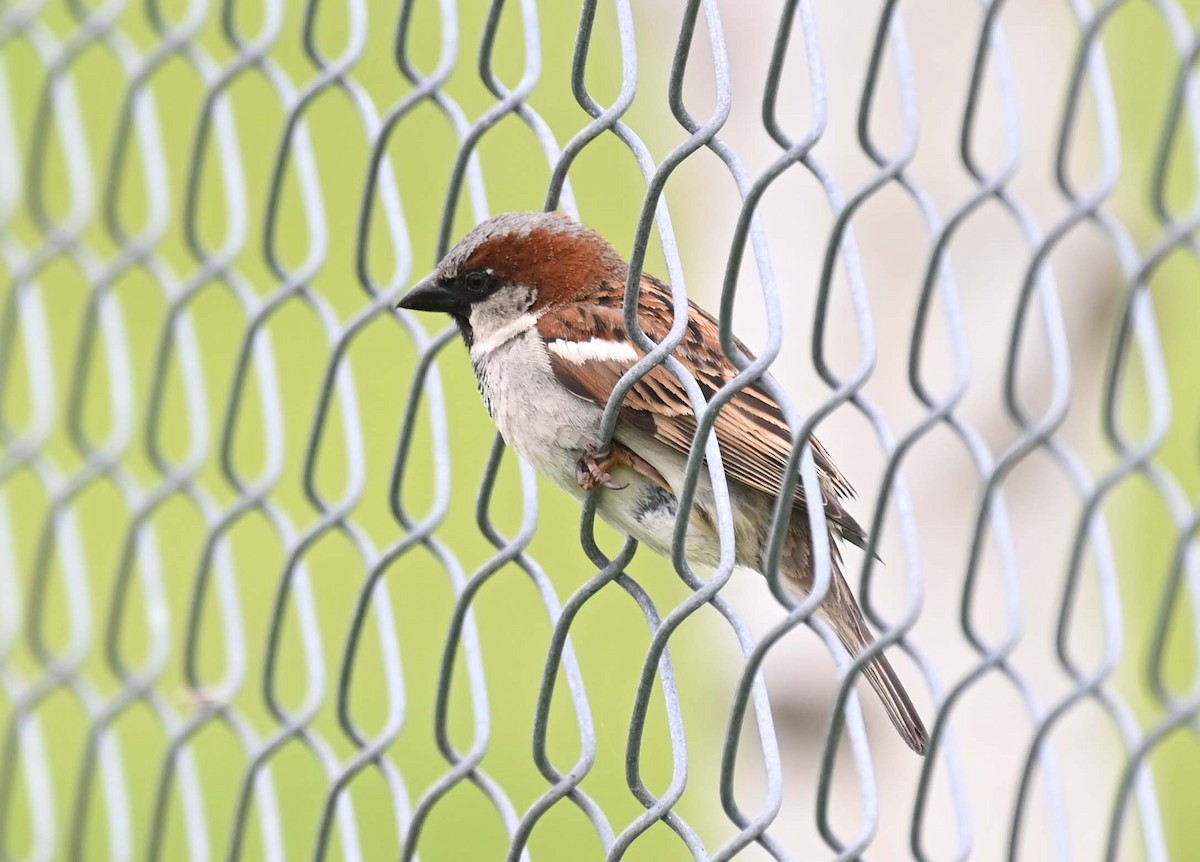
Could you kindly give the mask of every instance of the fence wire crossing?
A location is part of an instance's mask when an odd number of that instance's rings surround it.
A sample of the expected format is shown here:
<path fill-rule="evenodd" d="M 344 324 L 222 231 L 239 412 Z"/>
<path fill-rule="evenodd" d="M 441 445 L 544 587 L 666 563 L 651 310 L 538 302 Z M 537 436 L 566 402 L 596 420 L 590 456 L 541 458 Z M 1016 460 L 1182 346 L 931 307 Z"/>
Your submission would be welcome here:
<path fill-rule="evenodd" d="M 0 16 L 0 858 L 620 858 L 646 847 L 668 859 L 810 858 L 793 842 L 801 820 L 829 858 L 1087 858 L 1058 740 L 1082 709 L 1103 718 L 1117 779 L 1084 806 L 1105 858 L 1175 859 L 1153 761 L 1169 740 L 1199 731 L 1200 507 L 1162 453 L 1178 414 L 1172 380 L 1195 372 L 1168 363 L 1150 286 L 1170 260 L 1200 263 L 1200 193 L 1180 204 L 1178 175 L 1200 169 L 1199 32 L 1176 0 L 1142 3 L 1171 41 L 1169 107 L 1148 173 L 1155 223 L 1131 229 L 1115 195 L 1128 165 L 1108 43 L 1131 0 L 1050 3 L 1073 35 L 1052 164 L 1059 214 L 1050 220 L 1016 190 L 1027 143 L 1003 0 L 949 3 L 973 10 L 958 152 L 972 191 L 949 205 L 925 187 L 918 165 L 922 109 L 907 10 L 894 0 L 850 11 L 799 0 L 777 2 L 760 111 L 772 158 L 759 170 L 729 141 L 738 73 L 728 35 L 740 4 L 687 0 L 655 10 L 623 0 L 549 6 L 535 0 L 263 3 L 7 0 Z M 731 180 L 740 201 L 719 289 L 723 336 L 747 268 L 760 284 L 766 336 L 736 382 L 707 400 L 672 355 L 683 330 L 657 345 L 641 332 L 641 374 L 662 363 L 688 386 L 700 422 L 684 503 L 705 471 L 724 489 L 713 425 L 719 408 L 775 364 L 788 340 L 803 340 L 829 397 L 804 412 L 777 383 L 763 380 L 796 432 L 789 482 L 820 496 L 808 435 L 837 412 L 868 426 L 884 465 L 877 498 L 858 501 L 871 546 L 848 573 L 881 645 L 905 660 L 933 741 L 903 793 L 854 687 L 860 671 L 813 614 L 831 579 L 831 548 L 815 543 L 816 592 L 801 601 L 767 578 L 780 609 L 763 627 L 731 598 L 733 523 L 728 494 L 717 492 L 724 566 L 702 574 L 675 560 L 686 594 L 669 605 L 636 571 L 633 541 L 616 554 L 594 531 L 594 498 L 582 508 L 586 576 L 541 567 L 530 550 L 552 504 L 488 428 L 466 437 L 454 329 L 433 334 L 395 302 L 472 225 L 519 198 L 487 149 L 519 128 L 547 193 L 504 208 L 556 208 L 589 222 L 587 158 L 628 159 L 642 179 L 631 248 L 631 284 L 659 247 L 678 310 L 700 277 L 681 254 L 665 191 L 688 159 L 705 158 Z M 920 634 L 931 589 L 909 462 L 928 439 L 955 440 L 977 479 L 965 565 L 936 588 L 955 591 L 969 667 L 952 673 Z M 1025 249 L 1004 362 L 1004 414 L 1017 433 L 999 449 L 966 408 L 973 348 L 964 319 L 973 285 L 951 250 L 986 214 L 1001 217 Z M 1118 263 L 1099 403 L 1108 460 L 1100 470 L 1064 428 L 1080 386 L 1058 254 L 1086 234 Z M 797 172 L 818 188 L 828 211 L 811 332 L 794 332 L 782 307 L 797 285 L 774 264 L 762 201 Z M 841 682 L 816 755 L 798 757 L 765 672 L 774 650 L 809 626 L 831 648 Z M 879 200 L 901 198 L 918 216 L 926 251 L 912 320 L 880 317 L 856 220 Z M 1046 591 L 1029 595 L 1006 479 L 1032 461 L 1066 479 L 1073 499 L 1065 567 L 1038 573 Z M 1126 570 L 1110 516 L 1111 500 L 1134 481 L 1165 511 L 1168 571 L 1156 584 L 1148 644 L 1131 643 Z M 868 179 L 848 183 L 823 149 L 831 123 L 830 56 L 821 34 L 842 14 L 870 32 L 853 116 Z M 1031 727 L 1009 788 L 976 788 L 971 772 L 984 739 L 966 731 L 970 698 L 983 686 L 1003 686 Z M 485 632 L 506 631 L 485 603 L 518 569 L 535 598 L 508 626 L 544 626 L 535 681 L 521 696 Z M 688 695 L 682 629 L 705 614 L 738 646 L 729 696 Z M 580 630 L 619 591 L 622 634 L 638 644 L 624 689 L 596 679 Z M 907 385 L 922 410 L 918 422 L 898 424 L 867 390 L 880 365 L 879 332 L 898 325 L 908 332 Z M 652 67 L 665 68 L 673 147 L 656 159 L 633 109 Z M 1036 647 L 1065 683 L 1048 692 L 1021 661 L 1029 605 L 1054 603 L 1054 640 Z M 569 112 L 547 105 L 551 46 L 572 39 Z M 1019 381 L 1029 352 L 1044 356 L 1046 396 L 1031 407 Z M 841 359 L 838 308 L 848 308 L 862 348 L 849 373 Z M 926 373 L 932 332 L 946 332 L 947 375 Z M 426 160 L 452 148 L 447 187 L 429 182 Z M 876 580 L 903 577 L 902 603 L 873 601 Z M 718 743 L 696 742 L 697 711 L 719 716 Z M 873 561 L 878 536 L 888 534 L 901 558 L 888 571 Z M 981 822 L 1003 820 L 1004 847 L 980 846 Z M 1148 707 L 1118 677 L 1132 654 Z M 792 129 L 784 101 L 802 97 L 807 127 Z M 813 796 L 812 809 L 796 808 L 789 770 Z M 1000 612 L 982 621 L 976 603 L 992 589 Z M 1170 657 L 1183 648 L 1193 658 L 1184 685 Z M 620 720 L 621 752 L 605 748 L 611 722 Z M 630 379 L 605 411 L 611 432 Z M 704 774 L 714 783 L 707 804 L 692 798 Z M 505 756 L 508 712 L 522 719 Z M 883 842 L 900 808 L 899 843 Z M 1100 647 L 1077 650 L 1081 626 Z M 980 573 L 997 560 L 998 589 Z M 1095 142 L 1081 169 L 1078 141 Z"/>

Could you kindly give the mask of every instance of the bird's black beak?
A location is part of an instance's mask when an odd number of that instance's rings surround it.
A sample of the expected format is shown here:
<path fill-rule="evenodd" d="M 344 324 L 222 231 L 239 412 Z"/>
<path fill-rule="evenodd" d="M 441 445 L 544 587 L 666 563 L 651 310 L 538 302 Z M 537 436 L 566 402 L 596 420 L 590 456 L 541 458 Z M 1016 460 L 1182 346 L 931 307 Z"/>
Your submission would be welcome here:
<path fill-rule="evenodd" d="M 400 299 L 397 307 L 406 310 L 454 313 L 459 309 L 463 301 L 453 288 L 440 282 L 435 275 L 431 275 L 414 287 Z"/>

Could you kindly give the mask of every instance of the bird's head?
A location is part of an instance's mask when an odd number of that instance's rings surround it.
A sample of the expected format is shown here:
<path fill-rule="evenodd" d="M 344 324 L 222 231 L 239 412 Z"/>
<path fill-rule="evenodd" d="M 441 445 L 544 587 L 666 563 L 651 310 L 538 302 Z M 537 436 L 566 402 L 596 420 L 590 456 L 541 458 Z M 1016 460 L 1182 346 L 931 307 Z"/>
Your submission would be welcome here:
<path fill-rule="evenodd" d="M 518 212 L 495 216 L 474 227 L 438 264 L 433 273 L 403 296 L 397 307 L 413 310 L 443 312 L 453 316 L 469 345 L 479 333 L 554 306 L 578 302 L 607 285 L 624 283 L 628 264 L 599 233 L 560 213 Z"/>

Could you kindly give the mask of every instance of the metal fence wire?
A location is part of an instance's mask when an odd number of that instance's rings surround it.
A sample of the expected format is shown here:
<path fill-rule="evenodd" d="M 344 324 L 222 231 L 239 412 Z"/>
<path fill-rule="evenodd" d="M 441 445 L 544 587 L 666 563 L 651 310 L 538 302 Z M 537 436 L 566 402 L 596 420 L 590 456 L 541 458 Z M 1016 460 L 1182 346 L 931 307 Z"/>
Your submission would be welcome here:
<path fill-rule="evenodd" d="M 841 2 L 435 0 L 3 0 L 0 24 L 0 859 L 165 859 L 1196 859 L 1200 715 L 1197 428 L 1200 126 L 1197 9 L 1178 0 L 949 0 Z M 679 571 L 593 523 L 509 453 L 485 417 L 457 336 L 394 306 L 472 224 L 500 211 L 556 207 L 602 229 L 631 261 L 732 321 L 775 377 L 797 440 L 793 474 L 812 499 L 819 489 L 807 437 L 816 428 L 862 495 L 852 505 L 882 559 L 846 553 L 848 578 L 931 730 L 929 756 L 911 755 L 855 683 L 859 672 L 802 602 L 748 573 Z M 816 544 L 818 593 L 830 582 L 829 547 Z M 722 500 L 721 543 L 733 547 L 729 500 Z M 645 363 L 673 363 L 670 338 Z"/>

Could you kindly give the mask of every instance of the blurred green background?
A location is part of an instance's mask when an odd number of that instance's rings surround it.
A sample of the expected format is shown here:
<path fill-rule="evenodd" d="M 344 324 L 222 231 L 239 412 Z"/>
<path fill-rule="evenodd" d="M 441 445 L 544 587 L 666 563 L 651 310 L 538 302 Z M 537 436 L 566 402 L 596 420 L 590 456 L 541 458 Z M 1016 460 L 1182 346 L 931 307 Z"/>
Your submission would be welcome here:
<path fill-rule="evenodd" d="M 1151 3 L 1126 3 L 1113 18 L 1107 44 L 1120 115 L 1124 165 L 1117 199 L 1122 216 L 1143 248 L 1163 240 L 1163 223 L 1153 204 L 1154 172 L 1181 72 L 1175 63 L 1162 61 L 1177 49 L 1159 10 Z M 1168 579 L 1180 550 L 1180 532 L 1164 497 L 1145 477 L 1135 474 L 1113 491 L 1109 512 L 1119 554 L 1129 650 L 1123 677 L 1143 721 L 1160 721 L 1169 713 L 1147 684 L 1152 635 L 1157 624 Z M 1184 246 L 1177 246 L 1148 279 L 1162 342 L 1162 357 L 1169 376 L 1170 426 L 1158 452 L 1157 462 L 1170 471 L 1195 512 L 1200 497 L 1200 330 L 1200 261 Z M 1200 796 L 1200 739 L 1185 723 L 1164 738 L 1149 758 L 1157 782 L 1171 858 L 1191 859 L 1200 845 L 1200 825 L 1194 813 Z M 1195 697 L 1198 657 L 1195 607 L 1184 586 L 1172 606 L 1163 677 L 1169 691 L 1182 703 Z M 1186 119 L 1170 142 L 1170 170 L 1165 176 L 1164 203 L 1179 224 L 1194 218 L 1198 197 L 1197 142 L 1189 139 Z M 1148 401 L 1142 379 L 1144 364 L 1140 359 L 1131 364 L 1132 383 L 1119 410 L 1124 431 L 1132 441 L 1150 440 Z M 1192 0 L 1174 5 L 1194 23 L 1200 18 L 1200 2 Z M 1193 79 L 1195 66 L 1184 70 Z"/>
<path fill-rule="evenodd" d="M 42 28 L 84 39 L 69 67 L 86 139 L 86 171 L 74 174 L 62 142 L 70 129 L 50 116 L 44 152 L 30 152 L 31 132 L 52 86 L 38 40 L 11 31 L 0 52 L 14 126 L 0 144 L 17 141 L 24 168 L 42 158 L 41 185 L 0 190 L 13 215 L 3 226 L 10 250 L 46 247 L 42 218 L 68 222 L 75 206 L 86 215 L 78 234 L 31 265 L 48 313 L 54 418 L 43 451 L 57 477 L 25 467 L 0 478 L 13 566 L 24 611 L 40 571 L 47 591 L 39 618 L 48 649 L 58 654 L 77 638 L 88 647 L 75 678 L 86 680 L 86 698 L 69 685 L 53 685 L 36 704 L 47 742 L 60 835 L 81 793 L 91 790 L 84 843 L 106 857 L 110 812 L 99 781 L 81 784 L 91 711 L 103 710 L 124 688 L 109 653 L 135 669 L 148 663 L 155 632 L 165 631 L 170 650 L 157 686 L 167 708 L 185 719 L 201 708 L 182 674 L 188 605 L 206 568 L 204 540 L 215 517 L 228 518 L 241 619 L 225 620 L 209 584 L 199 642 L 201 676 L 217 693 L 230 671 L 224 626 L 243 628 L 247 667 L 231 704 L 262 739 L 279 729 L 264 701 L 266 641 L 284 563 L 296 546 L 278 524 L 305 536 L 324 520 L 305 492 L 305 455 L 334 348 L 322 312 L 293 292 L 264 316 L 279 387 L 283 448 L 270 452 L 256 376 L 266 369 L 252 359 L 231 448 L 237 473 L 255 480 L 278 458 L 269 494 L 272 516 L 238 506 L 245 498 L 220 468 L 219 446 L 229 419 L 231 382 L 248 334 L 247 304 L 267 303 L 286 292 L 267 255 L 296 270 L 315 251 L 320 265 L 305 281 L 342 323 L 356 317 L 366 302 L 355 254 L 371 141 L 352 96 L 335 82 L 322 87 L 302 111 L 320 177 L 319 225 L 309 224 L 292 162 L 272 231 L 263 231 L 269 186 L 289 114 L 269 75 L 254 66 L 237 70 L 226 91 L 236 119 L 241 181 L 236 199 L 226 199 L 220 154 L 210 135 L 198 145 L 200 107 L 211 86 L 185 51 L 167 51 L 148 77 L 160 140 L 127 139 L 119 185 L 110 186 L 130 72 L 122 58 L 166 49 L 146 6 L 88 6 L 99 22 L 86 39 L 70 4 L 52 1 L 38 12 Z M 326 501 L 341 501 L 347 490 L 349 449 L 362 452 L 366 483 L 353 500 L 353 523 L 376 549 L 389 548 L 405 534 L 388 509 L 394 453 L 416 362 L 415 346 L 390 314 L 381 312 L 350 340 L 346 354 L 362 428 L 362 440 L 345 438 L 336 396 L 325 426 L 313 484 Z M 529 732 L 551 624 L 530 578 L 512 564 L 495 573 L 474 604 L 488 689 L 489 741 L 481 767 L 500 782 L 520 815 L 547 789 L 530 756 Z M 357 750 L 338 722 L 336 691 L 353 609 L 371 566 L 353 539 L 335 527 L 301 546 L 321 635 L 317 673 L 305 656 L 295 602 L 289 602 L 271 691 L 291 710 L 318 699 L 309 727 L 341 762 Z M 624 784 L 624 749 L 633 694 L 649 636 L 635 603 L 611 586 L 592 601 L 572 629 L 598 737 L 598 760 L 583 784 L 619 832 L 643 811 Z M 434 692 L 454 596 L 447 571 L 420 547 L 399 557 L 384 573 L 399 635 L 405 683 L 403 729 L 388 753 L 403 772 L 412 805 L 447 770 L 434 738 Z M 1118 196 L 1123 216 L 1145 241 L 1162 233 L 1145 193 L 1175 71 L 1145 58 L 1170 55 L 1169 37 L 1150 3 L 1132 2 L 1116 16 L 1107 36 L 1127 155 Z M 430 270 L 458 139 L 443 115 L 427 102 L 400 121 L 388 142 L 413 253 L 403 260 L 376 211 L 365 262 L 376 283 L 399 288 Z M 716 760 L 723 724 L 732 636 L 705 608 L 672 639 L 687 725 L 691 770 L 679 811 L 712 848 L 734 833 L 718 809 Z M 1148 640 L 1176 534 L 1159 496 L 1147 482 L 1130 481 L 1112 496 L 1131 648 L 1124 681 L 1148 721 L 1164 714 L 1143 682 Z M 1200 389 L 1186 369 L 1200 368 L 1196 261 L 1179 253 L 1154 278 L 1175 413 L 1161 456 L 1194 498 L 1199 487 Z M 495 553 L 476 527 L 473 505 L 493 439 L 460 344 L 452 342 L 441 361 L 452 457 L 452 500 L 438 535 L 470 575 Z M 188 415 L 179 350 L 170 350 L 161 417 L 152 433 L 169 461 L 183 462 L 193 444 L 207 447 L 195 480 L 219 515 L 205 515 L 182 489 L 138 505 L 163 479 L 146 448 L 150 388 L 169 319 L 163 283 L 197 286 L 185 307 L 201 347 L 206 411 L 199 426 Z M 373 4 L 362 50 L 350 45 L 352 5 L 315 5 L 315 50 L 327 58 L 354 55 L 353 78 L 384 113 L 413 89 L 395 68 L 394 6 Z M 587 147 L 569 174 L 585 218 L 627 249 L 645 186 L 631 156 L 611 135 Z M 529 128 L 510 115 L 480 145 L 490 211 L 541 208 L 550 174 Z M 313 747 L 291 738 L 270 759 L 290 859 L 310 856 L 331 783 Z M 476 787 L 463 782 L 433 811 L 419 845 L 426 859 L 497 859 L 506 835 L 502 820 Z M 542 69 L 532 103 L 563 143 L 589 121 L 569 90 L 578 4 L 540 3 Z M 135 856 L 143 852 L 169 735 L 146 703 L 134 701 L 112 723 L 126 766 Z M 228 724 L 210 720 L 194 738 L 213 853 L 224 854 L 249 758 Z M 1184 860 L 1200 840 L 1194 812 L 1200 751 L 1194 736 L 1179 732 L 1152 757 L 1173 851 Z M 532 552 L 564 599 L 594 573 L 578 545 L 578 509 L 547 488 Z M 667 50 L 641 50 L 639 99 L 628 118 L 659 156 L 683 137 L 665 110 Z M 399 850 L 392 793 L 370 767 L 350 784 L 365 858 L 393 858 Z M 459 61 L 446 88 L 472 121 L 496 102 L 479 81 L 475 60 L 488 4 L 483 0 L 459 2 Z M 368 737 L 387 726 L 389 706 L 373 611 L 355 664 L 349 713 Z M 111 617 L 122 556 L 141 510 L 156 540 L 167 614 L 148 618 L 142 567 L 135 564 L 124 617 Z M 534 858 L 599 858 L 599 843 L 574 805 L 556 805 L 532 834 Z M 193 42 L 211 79 L 238 56 L 215 12 L 172 0 L 153 7 L 171 28 L 188 29 L 203 10 Z M 305 52 L 302 7 L 288 3 L 269 58 L 299 93 L 318 86 L 322 70 Z M 230 278 L 209 271 L 189 246 L 183 215 L 188 167 L 201 151 L 207 161 L 197 205 L 197 239 L 211 251 L 240 235 L 229 265 L 250 293 L 240 299 Z M 107 277 L 129 368 L 108 366 L 109 342 L 99 333 L 87 371 L 77 372 L 93 284 Z M 588 85 L 605 105 L 620 91 L 621 59 L 612 9 L 601 3 L 588 69 Z M 23 330 L 5 368 L 0 404 L 6 428 L 30 429 L 37 419 Z M 128 257 L 121 234 L 138 235 L 155 222 L 142 168 L 148 148 L 162 152 L 169 192 L 165 233 L 151 233 L 151 258 Z M 423 406 L 403 488 L 403 501 L 412 514 L 430 511 L 434 471 L 428 410 Z M 648 785 L 661 793 L 672 778 L 669 740 L 657 692 L 642 757 Z M 413 59 L 427 74 L 439 63 L 443 42 L 436 5 L 417 3 L 409 43 Z M 511 87 L 525 71 L 520 6 L 510 2 L 503 13 L 495 64 Z M 31 850 L 30 810 L 19 760 L 10 815 L 0 826 L 1 850 L 19 859 Z M 580 754 L 578 727 L 560 678 L 550 733 L 552 760 L 565 771 Z M 87 596 L 70 596 L 54 492 L 79 525 Z M 477 741 L 465 666 L 460 654 L 451 701 L 451 740 L 463 752 Z M 511 536 L 521 523 L 521 494 L 513 458 L 506 456 L 490 515 Z M 686 595 L 667 563 L 640 553 L 633 568 L 664 610 Z M 0 644 L 8 680 L 42 678 L 48 670 L 24 633 Z M 629 859 L 686 858 L 679 840 L 660 823 L 635 843 Z M 163 858 L 186 858 L 187 834 L 176 781 L 164 828 Z M 271 30 L 271 7 L 232 5 L 233 25 L 252 42 Z M 89 470 L 83 439 L 102 447 L 111 439 L 119 453 L 115 470 Z M 1186 144 L 1170 183 L 1180 203 L 1196 198 Z M 1182 686 L 1194 676 L 1195 655 L 1173 649 L 1167 678 Z M 0 729 L 11 736 L 14 700 L 0 695 Z M 471 204 L 458 201 L 455 238 L 472 226 Z M 80 429 L 65 421 L 73 391 L 82 393 Z M 258 821 L 251 813 L 245 858 L 259 854 Z M 11 301 L 14 258 L 0 280 L 0 301 Z M 1187 641 L 1189 618 L 1180 613 L 1173 644 Z M 112 406 L 123 386 L 135 395 L 127 411 Z M 618 538 L 598 526 L 604 547 L 615 554 Z M 665 272 L 656 247 L 646 268 Z M 21 6 L 0 7 L 15 22 Z"/>
<path fill-rule="evenodd" d="M 145 142 L 129 135 L 120 186 L 108 188 L 129 75 L 115 47 L 98 38 L 83 45 L 69 67 L 86 135 L 86 177 L 73 176 L 60 139 L 66 127 L 52 120 L 41 188 L 24 189 L 58 221 L 88 197 L 80 244 L 50 255 L 35 274 L 48 308 L 56 419 L 43 453 L 63 475 L 81 477 L 68 506 L 80 525 L 87 587 L 82 676 L 96 706 L 115 697 L 122 687 L 103 647 L 113 633 L 122 662 L 137 669 L 147 662 L 151 631 L 137 565 L 119 634 L 110 630 L 116 575 L 140 496 L 163 481 L 146 450 L 148 395 L 168 317 L 161 273 L 183 285 L 203 270 L 184 233 L 186 170 L 195 157 L 206 82 L 182 52 L 169 53 L 149 76 L 169 193 L 166 232 L 152 237 L 154 261 L 122 259 L 118 230 L 137 235 L 154 223 L 142 169 Z M 209 128 L 197 214 L 199 243 L 214 251 L 236 236 L 235 209 L 247 220 L 230 264 L 250 293 L 244 302 L 223 276 L 202 277 L 186 308 L 200 344 L 207 411 L 199 428 L 189 418 L 178 349 L 171 352 L 161 419 L 154 431 L 168 460 L 181 463 L 202 436 L 209 454 L 194 479 L 228 519 L 246 653 L 245 677 L 231 702 L 262 739 L 279 729 L 263 702 L 267 631 L 289 546 L 277 524 L 253 507 L 243 510 L 218 458 L 237 358 L 246 346 L 249 303 L 271 302 L 287 291 L 267 263 L 267 247 L 290 269 L 316 251 L 320 264 L 306 283 L 342 322 L 355 318 L 367 302 L 354 255 L 370 152 L 368 132 L 350 94 L 333 83 L 302 109 L 321 181 L 317 226 L 307 221 L 292 156 L 273 230 L 265 232 L 268 185 L 285 134 L 285 103 L 262 69 L 238 70 L 226 90 L 236 121 L 242 183 L 236 199 L 226 199 L 221 157 Z M 486 676 L 489 744 L 481 768 L 500 783 L 521 815 L 549 786 L 533 764 L 529 735 L 550 629 L 546 608 L 526 573 L 509 564 L 488 581 L 473 604 Z M 354 525 L 378 550 L 393 546 L 405 533 L 387 508 L 397 445 L 417 352 L 390 312 L 383 312 L 350 339 L 344 362 L 351 371 L 363 437 L 346 440 L 336 395 L 325 428 L 313 484 L 325 500 L 341 501 L 348 490 L 347 446 L 361 449 L 366 479 L 353 511 Z M 322 520 L 304 492 L 305 455 L 332 351 L 330 334 L 313 306 L 292 292 L 265 316 L 284 418 L 282 451 L 269 452 L 257 379 L 260 356 L 251 362 L 232 446 L 235 471 L 253 482 L 267 476 L 270 457 L 281 459 L 269 496 L 276 517 L 304 536 Z M 589 604 L 572 630 L 598 737 L 597 763 L 583 784 L 619 832 L 645 811 L 625 787 L 624 748 L 635 687 L 649 637 L 640 612 L 630 597 L 611 586 Z M 403 772 L 412 806 L 449 768 L 434 743 L 434 693 L 454 597 L 447 571 L 419 547 L 399 557 L 384 573 L 401 640 L 405 726 L 388 753 Z M 296 603 L 289 601 L 272 691 L 292 711 L 318 696 L 310 727 L 341 761 L 357 751 L 338 722 L 336 689 L 353 609 L 371 566 L 342 531 L 329 528 L 298 553 L 311 575 L 324 665 L 315 676 L 305 660 Z M 458 138 L 444 116 L 427 101 L 398 124 L 388 145 L 412 243 L 412 260 L 401 260 L 379 209 L 369 241 L 368 268 L 381 286 L 405 286 L 431 269 Z M 455 338 L 442 361 L 454 495 L 438 534 L 469 576 L 496 552 L 475 527 L 474 503 L 493 439 L 461 343 Z M 181 671 L 188 606 L 204 566 L 205 517 L 181 490 L 149 507 L 169 614 L 152 622 L 167 631 L 170 653 L 157 688 L 183 718 L 199 709 Z M 92 282 L 100 272 L 111 275 L 109 309 L 120 317 L 130 360 L 126 379 L 105 366 L 107 344 L 100 334 L 83 384 L 82 434 L 97 443 L 117 435 L 120 474 L 91 472 L 65 421 Z M 589 220 L 614 237 L 631 237 L 645 187 L 632 156 L 610 136 L 589 148 L 569 175 Z M 528 127 L 511 115 L 484 137 L 480 150 L 491 211 L 542 208 L 549 178 L 546 159 Z M 498 859 L 508 839 L 501 818 L 479 790 L 465 781 L 433 809 L 419 846 L 426 859 Z M 330 782 L 314 749 L 293 737 L 270 758 L 289 859 L 311 856 Z M 590 120 L 570 93 L 570 66 L 579 15 L 577 4 L 540 4 L 542 81 L 532 102 L 563 143 Z M 143 854 L 168 739 L 162 724 L 144 703 L 134 702 L 112 724 L 127 766 L 135 854 Z M 214 854 L 224 855 L 249 758 L 229 726 L 214 719 L 194 737 Z M 35 708 L 49 746 L 60 835 L 77 801 L 88 728 L 85 706 L 69 686 L 54 686 Z M 595 571 L 578 546 L 578 510 L 554 491 L 544 495 L 533 553 L 564 600 Z M 39 540 L 54 542 L 46 482 L 26 467 L 3 479 L 21 597 L 28 603 Z M 673 648 L 685 698 L 689 744 L 713 751 L 725 716 L 701 708 L 715 630 L 706 611 L 683 627 Z M 354 78 L 384 112 L 413 90 L 394 62 L 396 6 L 373 4 Z M 2 60 L 24 166 L 39 106 L 48 88 L 47 67 L 30 39 L 7 41 Z M 369 767 L 350 784 L 363 852 L 368 859 L 394 858 L 400 848 L 392 797 L 379 772 Z M 472 121 L 496 103 L 479 80 L 476 62 L 488 2 L 459 3 L 458 64 L 446 88 Z M 354 669 L 350 712 L 360 731 L 372 737 L 389 722 L 386 684 L 372 611 Z M 556 805 L 533 832 L 531 851 L 539 858 L 598 858 L 601 844 L 577 808 Z M 297 92 L 318 86 L 319 68 L 304 52 L 302 6 L 289 3 L 270 51 L 275 77 L 287 77 Z M 680 812 L 713 844 L 732 833 L 716 816 L 715 760 L 696 756 Z M 596 25 L 587 78 L 599 100 L 609 102 L 620 89 L 621 57 L 612 10 L 605 3 Z M 428 408 L 423 406 L 403 488 L 403 503 L 420 518 L 432 507 L 433 464 Z M 64 560 L 55 552 L 45 567 L 44 640 L 57 653 L 81 630 L 70 623 Z M 217 693 L 229 670 L 222 614 L 211 583 L 206 593 L 199 651 L 203 678 Z M 329 58 L 354 53 L 351 4 L 315 4 L 315 49 Z M 19 340 L 7 372 L 2 412 L 9 427 L 26 430 L 34 419 L 24 340 Z M 438 65 L 444 45 L 437 4 L 417 2 L 409 42 L 412 60 L 428 74 Z M 671 757 L 660 693 L 656 693 L 644 751 L 645 780 L 658 793 L 671 784 Z M 509 3 L 502 17 L 495 64 L 501 79 L 514 86 L 526 69 L 520 6 Z M 551 758 L 565 773 L 580 755 L 579 730 L 561 677 L 550 732 Z M 147 55 L 163 45 L 142 4 L 129 4 L 111 23 L 119 46 Z M 450 704 L 451 741 L 464 753 L 478 741 L 461 650 Z M 507 455 L 490 514 L 510 536 L 521 524 L 521 491 L 513 458 Z M 236 54 L 211 7 L 194 38 L 210 73 L 231 67 Z M 668 564 L 641 554 L 634 566 L 666 613 L 686 595 Z M 2 844 L 17 859 L 31 850 L 28 800 L 20 771 Z M 85 837 L 90 859 L 107 856 L 109 809 L 94 775 Z M 35 248 L 46 238 L 26 197 L 6 228 L 15 247 Z M 683 846 L 660 824 L 638 841 L 630 858 L 671 859 Z M 175 780 L 162 858 L 186 858 L 187 835 Z M 46 671 L 23 636 L 4 659 L 14 679 L 31 680 Z M 273 25 L 266 6 L 232 5 L 237 31 L 261 40 Z M 40 13 L 42 27 L 58 35 L 81 31 L 67 3 L 50 3 Z M 196 9 L 173 2 L 157 6 L 164 20 L 185 29 Z M 109 386 L 129 386 L 134 398 L 127 417 L 114 410 Z M 454 239 L 474 223 L 466 197 L 458 205 Z M 262 852 L 254 813 L 244 847 L 248 859 Z M 668 55 L 643 58 L 642 75 L 663 75 Z M 11 731 L 13 703 L 0 696 L 0 728 Z M 613 554 L 621 543 L 601 527 L 597 532 Z M 117 230 L 101 216 L 111 195 Z M 656 127 L 642 107 L 643 133 Z"/>

